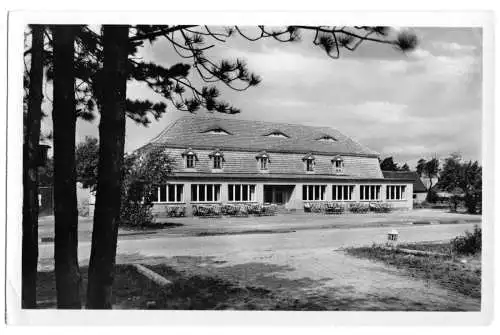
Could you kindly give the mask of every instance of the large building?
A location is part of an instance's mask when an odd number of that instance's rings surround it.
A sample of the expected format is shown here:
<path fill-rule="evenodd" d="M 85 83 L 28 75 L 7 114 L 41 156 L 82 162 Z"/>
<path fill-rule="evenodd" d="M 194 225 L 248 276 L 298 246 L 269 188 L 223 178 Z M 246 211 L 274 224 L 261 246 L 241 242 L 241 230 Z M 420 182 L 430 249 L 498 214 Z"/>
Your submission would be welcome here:
<path fill-rule="evenodd" d="M 154 205 L 154 212 L 160 214 L 170 205 L 185 204 L 189 216 L 193 204 L 220 203 L 270 203 L 286 209 L 302 210 L 306 205 L 317 202 L 336 202 L 346 205 L 357 202 L 364 203 L 389 203 L 393 208 L 412 209 L 413 181 L 399 178 L 385 178 L 379 166 L 378 154 L 336 130 L 326 127 L 315 127 L 300 125 L 208 117 L 185 116 L 172 123 L 155 138 L 139 150 L 147 150 L 152 146 L 159 146 L 165 149 L 175 161 L 173 173 L 167 184 L 159 186 Z"/>

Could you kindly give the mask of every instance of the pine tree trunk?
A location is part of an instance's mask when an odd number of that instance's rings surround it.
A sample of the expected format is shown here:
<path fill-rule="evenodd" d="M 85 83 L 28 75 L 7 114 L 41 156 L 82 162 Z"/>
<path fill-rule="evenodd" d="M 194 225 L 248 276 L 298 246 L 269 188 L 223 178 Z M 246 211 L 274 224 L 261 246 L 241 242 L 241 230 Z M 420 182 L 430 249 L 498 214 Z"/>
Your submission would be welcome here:
<path fill-rule="evenodd" d="M 112 305 L 112 288 L 117 244 L 118 222 L 120 210 L 122 173 L 125 133 L 125 103 L 126 99 L 128 26 L 104 26 L 103 33 L 104 57 L 104 68 L 103 97 L 99 131 L 99 157 L 96 200 L 92 238 L 91 256 L 89 267 L 89 277 L 87 293 L 87 308 L 96 309 L 110 309 Z"/>
<path fill-rule="evenodd" d="M 79 269 L 77 252 L 78 246 L 78 220 L 76 186 L 75 140 L 76 126 L 76 111 L 74 87 L 75 80 L 74 73 L 74 43 L 76 26 L 54 26 L 53 31 L 54 72 L 53 109 L 54 167 L 55 234 L 55 262 L 57 301 L 58 308 L 81 308 L 80 288 L 81 284 L 81 278 Z"/>
<path fill-rule="evenodd" d="M 43 76 L 43 39 L 44 27 L 40 25 L 32 25 L 32 43 L 28 106 L 25 128 L 25 134 L 23 154 L 23 211 L 22 228 L 23 232 L 22 241 L 22 308 L 36 308 L 36 288 L 38 253 L 38 200 L 37 155 L 40 136 L 41 111 Z"/>

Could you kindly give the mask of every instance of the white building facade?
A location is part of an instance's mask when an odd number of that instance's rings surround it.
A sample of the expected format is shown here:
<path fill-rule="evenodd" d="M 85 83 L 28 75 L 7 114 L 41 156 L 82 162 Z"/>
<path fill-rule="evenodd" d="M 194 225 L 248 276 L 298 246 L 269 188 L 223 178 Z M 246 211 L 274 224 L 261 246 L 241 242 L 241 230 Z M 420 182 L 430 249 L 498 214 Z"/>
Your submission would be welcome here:
<path fill-rule="evenodd" d="M 146 150 L 152 146 L 161 146 L 176 163 L 172 175 L 164 185 L 159 185 L 154 201 L 154 213 L 160 216 L 171 206 L 185 206 L 187 215 L 191 215 L 193 205 L 214 204 L 274 204 L 286 210 L 300 211 L 312 204 L 335 203 L 349 208 L 350 204 L 370 204 L 385 203 L 396 209 L 412 209 L 413 181 L 399 178 L 385 178 L 380 168 L 377 154 L 334 129 L 329 128 L 220 118 L 188 116 L 180 119 L 171 124 L 158 136 L 140 150 Z"/>

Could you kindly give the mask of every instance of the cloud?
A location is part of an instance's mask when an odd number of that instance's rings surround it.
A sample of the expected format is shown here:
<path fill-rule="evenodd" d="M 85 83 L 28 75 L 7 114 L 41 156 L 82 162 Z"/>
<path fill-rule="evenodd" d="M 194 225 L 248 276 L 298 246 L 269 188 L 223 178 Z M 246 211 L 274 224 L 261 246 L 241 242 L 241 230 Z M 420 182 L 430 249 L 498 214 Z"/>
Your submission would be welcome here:
<path fill-rule="evenodd" d="M 431 45 L 437 49 L 448 52 L 471 52 L 477 49 L 477 47 L 473 45 L 467 45 L 461 44 L 454 42 L 433 42 Z"/>
<path fill-rule="evenodd" d="M 482 95 L 481 86 L 482 77 L 480 40 L 467 29 L 428 28 L 422 36 L 419 48 L 412 53 L 404 54 L 396 52 L 390 47 L 368 43 L 353 53 L 346 53 L 338 60 L 331 59 L 307 40 L 296 44 L 232 42 L 210 49 L 210 55 L 215 59 L 228 58 L 242 58 L 246 60 L 251 71 L 261 75 L 263 80 L 261 84 L 244 92 L 235 92 L 220 85 L 221 97 L 242 110 L 242 114 L 228 117 L 334 127 L 385 156 L 392 155 L 399 161 L 415 162 L 419 157 L 429 157 L 434 154 L 445 156 L 454 151 L 460 150 L 467 159 L 480 159 Z M 127 121 L 126 151 L 132 150 L 145 143 L 162 130 L 168 123 L 185 114 L 169 108 L 166 115 L 146 129 Z M 159 42 L 151 48 L 147 47 L 140 55 L 146 59 L 168 65 L 179 61 L 167 43 Z M 130 83 L 127 89 L 131 97 L 159 100 L 159 97 L 142 84 Z M 97 132 L 97 125 L 79 125 L 81 138 L 89 131 Z M 193 76 L 192 81 L 201 86 L 200 81 Z"/>

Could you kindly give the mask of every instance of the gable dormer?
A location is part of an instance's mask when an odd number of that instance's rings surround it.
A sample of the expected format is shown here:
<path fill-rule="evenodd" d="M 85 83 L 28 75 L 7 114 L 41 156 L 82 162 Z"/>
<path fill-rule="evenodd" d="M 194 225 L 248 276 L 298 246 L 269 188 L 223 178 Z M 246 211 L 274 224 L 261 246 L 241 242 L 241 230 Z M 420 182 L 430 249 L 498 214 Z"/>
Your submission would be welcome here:
<path fill-rule="evenodd" d="M 192 148 L 187 148 L 181 155 L 184 160 L 184 167 L 187 169 L 194 169 L 196 168 L 196 164 L 198 160 L 198 157 L 196 153 Z"/>
<path fill-rule="evenodd" d="M 304 167 L 306 172 L 310 172 L 308 173 L 314 172 L 315 160 L 315 158 L 313 154 L 311 153 L 307 153 L 302 159 L 304 163 Z"/>
<path fill-rule="evenodd" d="M 341 174 L 344 173 L 344 160 L 341 156 L 337 155 L 331 160 L 332 164 L 332 169 L 333 173 L 337 174 Z"/>
<path fill-rule="evenodd" d="M 269 165 L 270 161 L 269 154 L 268 155 L 266 151 L 260 151 L 256 156 L 258 166 L 258 170 L 263 171 L 268 171 L 269 169 Z"/>
<path fill-rule="evenodd" d="M 222 170 L 225 161 L 223 152 L 218 148 L 209 154 L 209 157 L 211 161 L 211 166 L 212 170 Z"/>

